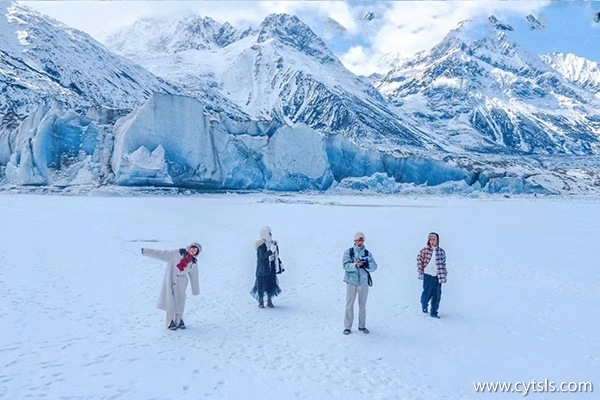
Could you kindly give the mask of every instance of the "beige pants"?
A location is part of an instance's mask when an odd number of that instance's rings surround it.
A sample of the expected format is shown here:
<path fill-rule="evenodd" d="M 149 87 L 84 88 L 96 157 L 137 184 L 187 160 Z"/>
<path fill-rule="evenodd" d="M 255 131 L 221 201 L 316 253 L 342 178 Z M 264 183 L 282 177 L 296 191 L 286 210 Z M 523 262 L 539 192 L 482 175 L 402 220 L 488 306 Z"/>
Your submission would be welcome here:
<path fill-rule="evenodd" d="M 167 328 L 169 326 L 171 321 L 175 321 L 174 322 L 177 327 L 182 318 L 182 314 L 180 314 L 166 313 L 166 324 Z"/>
<path fill-rule="evenodd" d="M 354 317 L 354 303 L 357 296 L 358 296 L 359 313 L 358 324 L 358 328 L 365 328 L 366 318 L 366 305 L 369 288 L 367 285 L 359 286 L 347 283 L 346 303 L 345 312 L 344 325 L 345 329 L 351 329 Z"/>

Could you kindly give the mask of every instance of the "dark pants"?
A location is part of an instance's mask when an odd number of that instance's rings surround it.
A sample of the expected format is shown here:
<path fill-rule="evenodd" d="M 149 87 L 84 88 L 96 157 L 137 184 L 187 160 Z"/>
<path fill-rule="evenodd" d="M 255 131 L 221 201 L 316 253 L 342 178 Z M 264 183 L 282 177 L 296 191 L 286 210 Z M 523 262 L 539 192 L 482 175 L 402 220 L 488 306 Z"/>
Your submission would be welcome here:
<path fill-rule="evenodd" d="M 431 299 L 431 307 L 430 311 L 431 315 L 437 315 L 438 310 L 441 299 L 441 287 L 442 285 L 438 282 L 438 278 L 424 273 L 423 280 L 423 291 L 421 297 L 421 304 L 423 309 L 427 308 L 429 302 Z"/>

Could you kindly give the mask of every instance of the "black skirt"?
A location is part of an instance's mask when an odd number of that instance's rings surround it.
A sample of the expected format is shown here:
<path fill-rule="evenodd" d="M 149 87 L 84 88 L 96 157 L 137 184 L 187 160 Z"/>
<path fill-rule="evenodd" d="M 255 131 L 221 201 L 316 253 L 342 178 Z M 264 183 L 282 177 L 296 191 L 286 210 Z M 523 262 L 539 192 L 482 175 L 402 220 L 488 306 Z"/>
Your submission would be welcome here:
<path fill-rule="evenodd" d="M 276 274 L 269 274 L 271 275 L 256 277 L 255 283 L 250 293 L 256 300 L 260 302 L 264 297 L 265 293 L 269 299 L 270 298 L 275 297 L 282 292 L 278 285 L 278 280 Z"/>

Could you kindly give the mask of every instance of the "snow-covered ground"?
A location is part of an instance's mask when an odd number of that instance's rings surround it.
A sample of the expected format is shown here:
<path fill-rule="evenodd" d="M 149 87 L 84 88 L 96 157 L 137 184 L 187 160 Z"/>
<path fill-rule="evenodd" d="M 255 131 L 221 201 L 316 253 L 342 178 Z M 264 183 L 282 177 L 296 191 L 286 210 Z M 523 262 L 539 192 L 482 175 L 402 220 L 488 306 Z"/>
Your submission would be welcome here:
<path fill-rule="evenodd" d="M 600 276 L 597 252 L 600 235 L 600 201 L 557 198 L 505 199 L 472 199 L 282 195 L 213 195 L 170 197 L 78 197 L 1 194 L 0 199 L 1 242 L 0 263 L 0 399 L 400 399 L 413 400 L 498 398 L 519 399 L 521 394 L 478 394 L 473 387 L 473 381 L 589 381 L 599 386 L 600 354 Z M 170 250 L 193 242 L 200 241 L 201 294 L 188 297 L 185 332 L 164 329 L 164 315 L 155 306 L 165 264 L 140 256 L 140 246 Z M 379 263 L 369 297 L 367 323 L 371 335 L 358 334 L 342 335 L 345 288 L 340 258 L 358 229 L 366 232 L 366 245 Z M 419 304 L 420 288 L 415 265 L 416 255 L 431 230 L 437 231 L 448 258 L 448 284 L 444 284 L 439 321 L 422 315 Z M 287 270 L 279 277 L 283 293 L 275 300 L 276 309 L 259 309 L 250 294 L 255 266 L 254 243 L 263 224 L 271 225 Z M 596 393 L 565 394 L 529 393 L 533 399 L 593 399 Z"/>

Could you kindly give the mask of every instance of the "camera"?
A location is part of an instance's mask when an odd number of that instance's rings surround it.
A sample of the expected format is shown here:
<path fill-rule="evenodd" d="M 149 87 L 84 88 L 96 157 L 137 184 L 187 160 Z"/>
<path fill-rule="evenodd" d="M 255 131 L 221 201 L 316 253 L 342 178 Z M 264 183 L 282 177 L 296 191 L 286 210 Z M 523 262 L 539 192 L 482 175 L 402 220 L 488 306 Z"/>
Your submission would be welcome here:
<path fill-rule="evenodd" d="M 363 257 L 362 257 L 358 260 L 363 263 L 361 264 L 360 268 L 364 268 L 368 269 L 369 267 L 369 262 L 367 258 Z"/>

